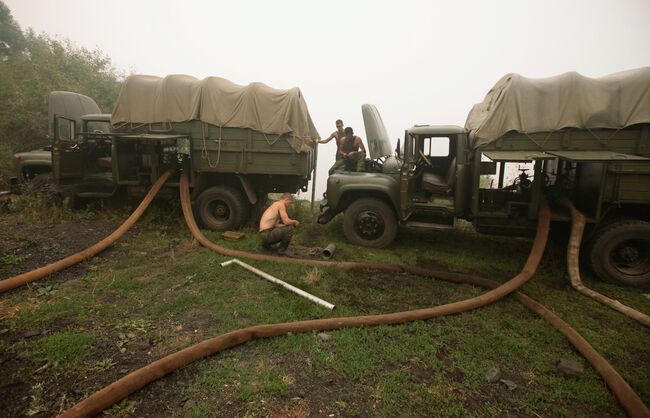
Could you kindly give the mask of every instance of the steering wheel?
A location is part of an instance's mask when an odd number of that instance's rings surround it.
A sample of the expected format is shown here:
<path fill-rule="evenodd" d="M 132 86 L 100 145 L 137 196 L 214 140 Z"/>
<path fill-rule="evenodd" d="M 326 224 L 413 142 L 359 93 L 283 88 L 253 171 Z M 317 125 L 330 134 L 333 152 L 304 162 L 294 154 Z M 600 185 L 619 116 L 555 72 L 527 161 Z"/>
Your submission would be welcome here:
<path fill-rule="evenodd" d="M 421 149 L 418 149 L 418 152 L 422 158 L 428 166 L 432 167 L 432 164 L 428 157 L 425 155 Z"/>

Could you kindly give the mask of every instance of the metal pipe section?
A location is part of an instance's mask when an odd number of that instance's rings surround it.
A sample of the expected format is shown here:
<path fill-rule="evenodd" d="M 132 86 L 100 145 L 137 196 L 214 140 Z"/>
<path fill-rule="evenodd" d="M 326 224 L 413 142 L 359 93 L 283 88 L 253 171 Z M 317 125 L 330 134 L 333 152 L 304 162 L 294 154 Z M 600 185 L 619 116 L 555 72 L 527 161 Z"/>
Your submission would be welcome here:
<path fill-rule="evenodd" d="M 330 243 L 323 249 L 322 254 L 323 258 L 327 259 L 331 259 L 333 256 L 337 248 L 335 243 Z"/>
<path fill-rule="evenodd" d="M 315 200 L 315 196 L 316 180 L 315 182 L 317 171 L 317 166 L 318 146 L 318 142 L 315 142 L 313 154 L 313 164 L 312 187 L 311 200 L 310 209 L 313 213 Z"/>
<path fill-rule="evenodd" d="M 299 295 L 319 305 L 331 310 L 335 309 L 335 305 L 321 299 L 292 285 L 285 282 L 271 275 L 248 264 L 237 259 L 233 259 L 219 264 L 224 267 L 234 263 L 255 274 L 271 282 L 279 285 L 290 291 Z"/>

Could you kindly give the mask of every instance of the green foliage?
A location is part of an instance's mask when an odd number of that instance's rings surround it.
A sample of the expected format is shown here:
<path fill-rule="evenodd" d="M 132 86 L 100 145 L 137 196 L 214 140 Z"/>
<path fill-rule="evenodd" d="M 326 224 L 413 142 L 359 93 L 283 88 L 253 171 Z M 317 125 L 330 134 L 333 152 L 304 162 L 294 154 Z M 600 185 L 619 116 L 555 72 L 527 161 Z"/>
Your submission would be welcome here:
<path fill-rule="evenodd" d="M 85 333 L 80 333 L 68 331 L 56 333 L 39 341 L 36 350 L 36 357 L 45 360 L 62 365 L 69 365 L 77 363 L 83 357 L 87 354 L 88 346 L 95 340 L 95 336 Z"/>
<path fill-rule="evenodd" d="M 14 20 L 8 7 L 0 0 L 0 60 L 4 60 L 10 55 L 22 51 L 25 44 L 25 40 L 18 24 Z"/>
<path fill-rule="evenodd" d="M 137 402 L 130 400 L 126 399 L 116 404 L 109 409 L 104 412 L 104 415 L 114 417 L 128 417 L 133 415 L 137 406 Z"/>
<path fill-rule="evenodd" d="M 44 33 L 36 34 L 30 29 L 24 33 L 10 15 L 10 11 L 4 3 L 0 2 L 0 161 L 0 177 L 9 175 L 7 162 L 12 153 L 33 149 L 47 144 L 48 123 L 47 112 L 47 98 L 51 91 L 61 90 L 77 92 L 93 98 L 104 112 L 110 112 L 119 91 L 123 77 L 112 65 L 110 58 L 97 49 L 91 50 L 77 46 L 69 40 L 52 37 Z"/>

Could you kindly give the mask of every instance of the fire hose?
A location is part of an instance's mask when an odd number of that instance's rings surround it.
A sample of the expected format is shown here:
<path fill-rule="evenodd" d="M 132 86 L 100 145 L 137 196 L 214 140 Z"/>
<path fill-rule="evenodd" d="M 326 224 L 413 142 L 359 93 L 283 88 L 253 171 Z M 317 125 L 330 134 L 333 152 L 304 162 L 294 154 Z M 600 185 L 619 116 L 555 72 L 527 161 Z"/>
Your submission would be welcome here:
<path fill-rule="evenodd" d="M 338 262 L 296 259 L 251 253 L 225 248 L 211 242 L 202 234 L 195 221 L 192 213 L 187 175 L 183 172 L 180 188 L 182 209 L 187 223 L 194 237 L 203 245 L 223 255 L 276 262 L 339 268 L 347 270 L 370 269 L 398 272 L 406 272 L 444 280 L 481 286 L 492 290 L 476 297 L 436 307 L 393 313 L 352 317 L 343 317 L 254 326 L 236 330 L 204 341 L 158 360 L 125 376 L 78 403 L 62 414 L 62 417 L 83 417 L 95 415 L 150 383 L 195 361 L 255 339 L 267 338 L 293 333 L 402 323 L 458 313 L 481 307 L 498 300 L 513 292 L 516 298 L 526 306 L 545 319 L 566 336 L 569 341 L 592 365 L 603 378 L 623 407 L 631 417 L 650 417 L 650 411 L 630 386 L 600 354 L 572 328 L 544 306 L 516 290 L 529 280 L 539 264 L 546 244 L 550 221 L 550 211 L 545 201 L 540 208 L 536 237 L 526 263 L 520 273 L 504 284 L 498 284 L 484 278 L 447 272 L 437 272 L 418 267 L 379 263 Z"/>
<path fill-rule="evenodd" d="M 565 199 L 560 202 L 570 210 L 572 219 L 571 233 L 567 251 L 567 267 L 570 277 L 572 287 L 579 292 L 635 320 L 650 328 L 650 316 L 638 311 L 587 287 L 582 281 L 579 269 L 579 258 L 580 246 L 586 222 L 585 216 L 579 211 L 575 207 L 569 200 Z"/>
<path fill-rule="evenodd" d="M 4 293 L 15 288 L 37 280 L 76 264 L 88 258 L 92 257 L 110 246 L 133 226 L 150 204 L 155 196 L 162 187 L 171 174 L 170 169 L 161 175 L 151 188 L 143 200 L 130 216 L 113 232 L 108 236 L 99 242 L 79 252 L 58 261 L 28 272 L 0 281 L 0 294 Z"/>

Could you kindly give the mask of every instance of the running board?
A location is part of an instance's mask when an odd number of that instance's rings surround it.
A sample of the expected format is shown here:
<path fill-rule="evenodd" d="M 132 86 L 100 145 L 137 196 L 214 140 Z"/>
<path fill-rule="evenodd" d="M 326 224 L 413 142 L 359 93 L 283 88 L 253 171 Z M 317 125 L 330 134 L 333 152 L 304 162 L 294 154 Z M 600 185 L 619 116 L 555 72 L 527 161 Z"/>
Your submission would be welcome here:
<path fill-rule="evenodd" d="M 444 230 L 449 230 L 454 228 L 454 226 L 453 225 L 432 223 L 420 222 L 411 221 L 405 223 L 405 226 L 408 227 L 423 229 Z"/>
<path fill-rule="evenodd" d="M 114 190 L 113 192 L 83 192 L 75 194 L 79 197 L 86 198 L 104 198 L 111 197 L 115 194 Z"/>

